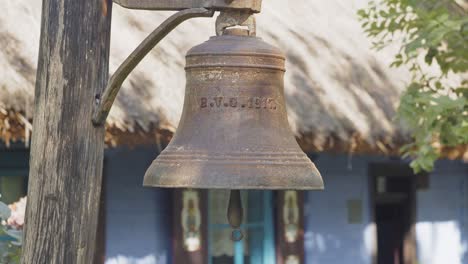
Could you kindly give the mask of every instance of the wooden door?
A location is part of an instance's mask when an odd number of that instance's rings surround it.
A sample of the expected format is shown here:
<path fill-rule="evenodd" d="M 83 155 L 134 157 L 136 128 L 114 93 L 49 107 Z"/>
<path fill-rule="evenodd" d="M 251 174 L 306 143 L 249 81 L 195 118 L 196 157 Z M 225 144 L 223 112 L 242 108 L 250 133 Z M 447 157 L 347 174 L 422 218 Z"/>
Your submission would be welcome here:
<path fill-rule="evenodd" d="M 415 223 L 416 197 L 415 193 L 417 176 L 413 174 L 410 168 L 406 164 L 392 163 L 387 163 L 383 164 L 374 164 L 371 167 L 371 203 L 376 229 L 377 253 L 374 259 L 374 264 L 412 264 L 416 263 L 416 245 L 414 227 Z"/>

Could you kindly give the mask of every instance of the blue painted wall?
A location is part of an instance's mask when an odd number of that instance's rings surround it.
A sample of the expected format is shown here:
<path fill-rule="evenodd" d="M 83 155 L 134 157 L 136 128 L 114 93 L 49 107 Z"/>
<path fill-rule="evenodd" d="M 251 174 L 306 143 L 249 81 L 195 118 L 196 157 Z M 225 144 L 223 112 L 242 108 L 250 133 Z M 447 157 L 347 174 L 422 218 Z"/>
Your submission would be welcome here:
<path fill-rule="evenodd" d="M 134 149 L 121 148 L 106 150 L 105 155 L 106 195 L 106 264 L 163 264 L 170 263 L 171 223 L 171 213 L 169 200 L 171 194 L 166 190 L 142 187 L 144 173 L 157 154 L 156 147 L 139 147 Z"/>
<path fill-rule="evenodd" d="M 326 190 L 319 192 L 308 192 L 305 201 L 305 244 L 307 264 L 371 264 L 371 258 L 374 242 L 375 231 L 370 212 L 368 177 L 368 163 L 388 160 L 383 158 L 356 156 L 350 158 L 345 155 L 320 155 L 315 162 L 324 177 Z M 106 264 L 163 264 L 170 263 L 171 224 L 170 195 L 168 191 L 142 187 L 143 174 L 157 153 L 155 147 L 140 147 L 135 149 L 121 148 L 107 150 L 105 163 L 106 185 L 107 220 L 106 227 Z M 426 264 L 468 264 L 468 165 L 461 162 L 441 161 L 436 164 L 436 169 L 430 176 L 429 188 L 417 192 L 417 218 L 416 231 L 419 262 Z M 362 221 L 354 224 L 348 223 L 348 213 L 347 204 L 348 200 L 360 200 L 362 205 Z"/>
<path fill-rule="evenodd" d="M 428 264 L 468 264 L 468 171 L 468 165 L 460 162 L 452 161 L 442 161 L 437 163 L 434 171 L 430 176 L 430 189 L 419 191 L 417 195 L 418 206 L 417 211 L 417 220 L 416 231 L 418 243 L 418 257 L 421 263 Z"/>
<path fill-rule="evenodd" d="M 130 149 L 126 148 L 107 149 L 105 153 L 106 197 L 106 264 L 162 264 L 171 263 L 171 222 L 170 193 L 166 190 L 141 187 L 145 171 L 157 154 L 155 146 Z M 326 191 L 308 192 L 305 201 L 305 238 L 306 264 L 371 264 L 371 258 L 375 232 L 369 208 L 368 163 L 384 161 L 388 159 L 365 156 L 355 156 L 350 158 L 345 155 L 320 155 L 315 161 L 325 181 Z M 430 176 L 429 189 L 417 191 L 416 231 L 419 264 L 468 264 L 468 164 L 458 161 L 439 161 Z M 362 222 L 354 224 L 348 223 L 347 200 L 362 200 Z M 23 159 L 26 165 L 28 160 Z"/>
<path fill-rule="evenodd" d="M 315 162 L 325 181 L 325 191 L 319 192 L 308 192 L 305 201 L 305 238 L 306 264 L 372 264 L 372 252 L 375 242 L 374 238 L 375 230 L 370 213 L 369 189 L 368 184 L 368 166 L 370 162 L 386 161 L 385 158 L 358 156 L 349 158 L 344 155 L 320 155 Z M 416 230 L 419 262 L 425 264 L 468 264 L 467 250 L 468 246 L 468 165 L 458 161 L 441 161 L 436 164 L 436 170 L 430 175 L 430 187 L 426 190 L 417 192 L 417 219 Z M 348 224 L 347 200 L 362 200 L 362 222 L 357 224 Z"/>
<path fill-rule="evenodd" d="M 367 170 L 368 158 L 362 157 L 354 157 L 350 160 L 344 155 L 331 156 L 327 155 L 320 155 L 314 162 L 321 173 L 325 183 L 325 191 L 308 192 L 305 201 L 305 240 L 306 264 L 366 264 L 370 263 L 369 251 L 370 245 L 366 245 L 365 234 L 370 222 Z M 347 224 L 347 202 L 351 199 L 358 199 L 362 201 L 362 222 L 358 224 Z"/>

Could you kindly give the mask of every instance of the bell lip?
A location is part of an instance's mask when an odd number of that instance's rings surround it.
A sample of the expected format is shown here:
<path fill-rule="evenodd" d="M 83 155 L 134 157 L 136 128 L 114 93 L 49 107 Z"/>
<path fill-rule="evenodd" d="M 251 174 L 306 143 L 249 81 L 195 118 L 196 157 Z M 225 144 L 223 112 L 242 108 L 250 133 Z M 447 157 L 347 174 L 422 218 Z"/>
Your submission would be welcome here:
<path fill-rule="evenodd" d="M 308 172 L 304 173 L 304 167 L 302 167 L 303 172 L 299 173 L 300 177 L 293 178 L 289 181 L 283 181 L 280 185 L 274 180 L 278 180 L 278 174 L 265 176 L 257 178 L 259 182 L 251 182 L 246 184 L 240 185 L 236 183 L 228 182 L 225 183 L 215 182 L 212 177 L 208 177 L 197 182 L 193 182 L 189 180 L 182 180 L 177 176 L 183 174 L 178 169 L 165 172 L 166 177 L 161 178 L 161 171 L 158 172 L 158 163 L 154 161 L 145 174 L 143 185 L 145 187 L 165 188 L 200 189 L 211 189 L 234 190 L 292 190 L 313 191 L 324 190 L 325 188 L 323 179 L 320 173 L 312 162 L 310 162 L 311 167 L 307 168 Z M 191 177 L 186 178 L 198 177 L 194 175 L 190 175 Z M 287 177 L 286 172 L 285 175 L 279 177 Z"/>
<path fill-rule="evenodd" d="M 325 190 L 325 185 L 314 187 L 308 187 L 286 188 L 283 186 L 278 187 L 276 186 L 264 186 L 266 187 L 258 186 L 236 186 L 236 188 L 227 188 L 224 186 L 213 186 L 207 187 L 199 186 L 177 185 L 173 185 L 151 184 L 143 182 L 143 186 L 151 188 L 174 189 L 186 189 L 209 190 L 261 190 L 284 191 L 288 190 L 299 191 L 321 191 Z"/>
<path fill-rule="evenodd" d="M 290 155 L 282 153 L 267 153 L 268 155 L 262 156 L 258 153 L 250 153 L 247 160 L 245 154 L 241 157 L 233 154 L 216 158 L 212 155 L 205 157 L 194 156 L 192 152 L 185 157 L 180 153 L 176 156 L 171 156 L 170 152 L 165 151 L 153 161 L 145 173 L 143 187 L 176 188 L 212 189 L 257 190 L 321 190 L 325 188 L 321 174 L 312 161 L 304 154 Z"/>

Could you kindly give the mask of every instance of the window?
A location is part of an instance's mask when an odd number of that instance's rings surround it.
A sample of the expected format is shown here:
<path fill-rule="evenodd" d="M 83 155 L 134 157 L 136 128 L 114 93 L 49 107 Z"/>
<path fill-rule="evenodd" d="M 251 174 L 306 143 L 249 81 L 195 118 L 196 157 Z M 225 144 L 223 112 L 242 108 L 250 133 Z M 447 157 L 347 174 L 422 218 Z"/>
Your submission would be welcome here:
<path fill-rule="evenodd" d="M 27 190 L 28 163 L 29 159 L 29 153 L 26 151 L 13 151 L 15 150 L 4 151 L 0 150 L 0 195 L 1 193 L 0 201 L 6 204 L 10 204 L 18 201 L 22 197 L 26 196 Z M 6 235 L 0 234 L 0 243 L 3 241 L 9 241 L 12 239 Z"/>
<path fill-rule="evenodd" d="M 227 224 L 226 213 L 229 197 L 229 191 L 221 190 L 209 191 L 208 198 L 208 206 L 209 257 L 209 264 L 268 264 L 275 263 L 275 250 L 273 214 L 273 196 L 271 191 L 245 191 L 241 192 L 244 211 L 244 218 L 242 228 L 245 237 L 240 241 L 234 243 L 231 239 L 232 228 Z"/>

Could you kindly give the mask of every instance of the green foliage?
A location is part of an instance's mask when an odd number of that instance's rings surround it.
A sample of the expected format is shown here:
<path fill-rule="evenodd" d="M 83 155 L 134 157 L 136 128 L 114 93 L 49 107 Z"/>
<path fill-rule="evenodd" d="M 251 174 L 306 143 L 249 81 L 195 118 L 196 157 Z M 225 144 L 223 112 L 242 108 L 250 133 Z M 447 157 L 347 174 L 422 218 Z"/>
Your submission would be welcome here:
<path fill-rule="evenodd" d="M 407 66 L 412 74 L 412 81 L 402 96 L 398 111 L 398 118 L 410 128 L 413 134 L 414 142 L 403 147 L 402 151 L 405 156 L 410 156 L 414 158 L 411 165 L 415 172 L 432 171 L 435 160 L 440 157 L 442 148 L 468 144 L 468 16 L 462 8 L 458 6 L 454 0 L 376 0 L 370 2 L 368 7 L 358 11 L 362 26 L 369 37 L 373 39 L 374 48 L 379 50 L 391 44 L 401 45 L 399 51 L 395 56 L 391 66 L 396 67 Z M 454 84 L 449 81 L 449 76 L 458 76 L 462 83 Z M 430 69 L 436 67 L 436 71 Z"/>
<path fill-rule="evenodd" d="M 14 245 L 10 243 L 4 242 L 0 242 L 0 263 L 9 264 L 18 264 L 20 263 L 21 253 L 21 246 Z M 4 235 L 1 233 L 0 231 L 0 235 Z"/>

